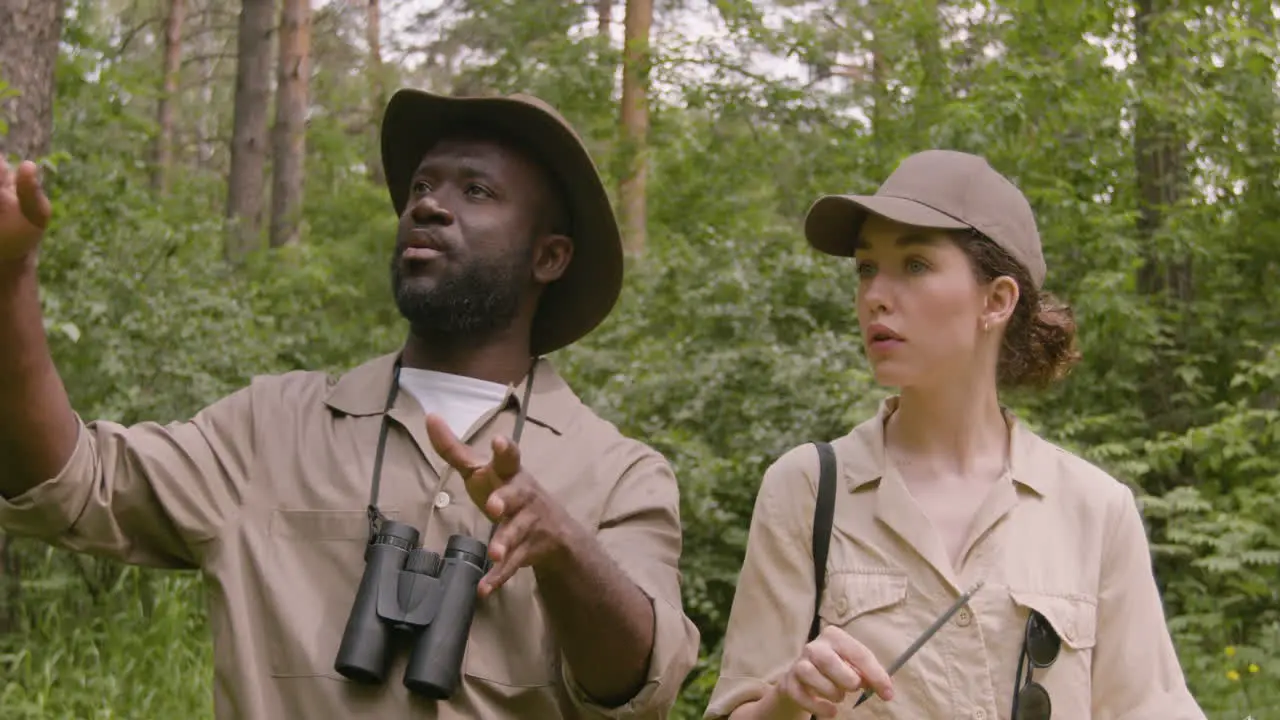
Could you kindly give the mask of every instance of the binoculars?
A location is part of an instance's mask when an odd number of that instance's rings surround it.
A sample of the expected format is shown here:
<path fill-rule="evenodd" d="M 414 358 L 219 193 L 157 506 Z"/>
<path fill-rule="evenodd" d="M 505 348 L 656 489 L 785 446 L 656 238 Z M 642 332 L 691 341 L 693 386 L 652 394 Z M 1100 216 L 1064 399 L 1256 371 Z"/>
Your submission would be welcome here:
<path fill-rule="evenodd" d="M 452 535 L 443 556 L 418 546 L 419 532 L 413 526 L 385 520 L 370 540 L 365 553 L 365 569 L 344 632 L 333 668 L 347 679 L 366 684 L 383 683 L 393 654 L 392 641 L 406 635 L 413 642 L 403 684 L 416 694 L 438 700 L 450 698 L 457 686 L 474 611 L 478 583 L 487 569 L 486 544 L 465 535 Z"/>

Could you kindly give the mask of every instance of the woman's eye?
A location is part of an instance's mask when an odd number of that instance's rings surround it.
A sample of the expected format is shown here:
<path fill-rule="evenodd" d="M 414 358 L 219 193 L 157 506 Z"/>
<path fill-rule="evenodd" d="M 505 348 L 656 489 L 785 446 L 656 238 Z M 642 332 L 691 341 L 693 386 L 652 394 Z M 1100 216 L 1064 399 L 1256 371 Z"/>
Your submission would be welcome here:
<path fill-rule="evenodd" d="M 415 194 L 422 194 L 430 191 L 430 186 L 424 181 L 419 180 L 414 182 L 412 188 L 412 192 Z"/>
<path fill-rule="evenodd" d="M 912 258 L 907 261 L 906 265 L 908 272 L 915 274 L 919 274 L 924 272 L 928 269 L 928 265 L 920 259 Z"/>
<path fill-rule="evenodd" d="M 472 184 L 467 189 L 467 194 L 472 196 L 485 197 L 491 197 L 492 193 L 484 186 Z"/>
<path fill-rule="evenodd" d="M 856 273 L 858 277 L 869 277 L 874 274 L 875 266 L 871 263 L 867 261 L 856 261 Z"/>

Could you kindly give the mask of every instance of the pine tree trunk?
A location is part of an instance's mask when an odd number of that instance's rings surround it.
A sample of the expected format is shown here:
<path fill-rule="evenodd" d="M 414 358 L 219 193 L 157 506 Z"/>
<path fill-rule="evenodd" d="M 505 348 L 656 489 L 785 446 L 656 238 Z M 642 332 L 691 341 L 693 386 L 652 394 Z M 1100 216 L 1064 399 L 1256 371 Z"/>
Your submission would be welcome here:
<path fill-rule="evenodd" d="M 0 77 L 17 95 L 0 102 L 0 116 L 8 125 L 7 133 L 0 135 L 0 153 L 33 160 L 47 154 L 50 149 L 53 126 L 54 72 L 57 59 L 63 12 L 63 0 L 0 0 Z"/>
<path fill-rule="evenodd" d="M 380 133 L 383 111 L 387 101 L 387 91 L 381 54 L 380 29 L 381 10 L 379 0 L 368 0 L 366 22 L 366 38 L 368 46 L 368 70 L 371 94 L 370 99 L 371 150 L 368 164 L 370 179 L 379 186 L 385 182 L 385 178 L 380 149 Z"/>
<path fill-rule="evenodd" d="M 627 251 L 637 255 L 642 253 L 647 242 L 647 204 L 646 199 L 648 154 L 647 150 L 648 116 L 649 40 L 653 11 L 652 0 L 627 0 L 624 24 L 625 36 L 621 120 L 626 167 L 619 189 L 623 221 L 623 235 Z"/>
<path fill-rule="evenodd" d="M 598 25 L 598 35 L 608 41 L 611 31 L 612 19 L 612 15 L 614 0 L 597 0 L 596 6 Z"/>
<path fill-rule="evenodd" d="M 63 4 L 61 0 L 0 0 L 0 77 L 16 95 L 0 102 L 0 117 L 7 123 L 7 133 L 0 133 L 0 154 L 12 156 L 18 160 L 37 159 L 48 154 L 51 148 L 55 86 L 55 69 L 62 26 Z M 10 538 L 0 532 L 0 633 L 11 630 L 20 589 L 18 565 L 14 546 Z"/>
<path fill-rule="evenodd" d="M 231 232 L 227 239 L 226 255 L 229 260 L 236 261 L 253 251 L 259 243 L 265 185 L 264 173 L 267 155 L 268 116 L 270 99 L 271 47 L 275 0 L 242 0 L 237 45 L 237 69 L 226 215 L 231 224 Z"/>
<path fill-rule="evenodd" d="M 182 34 L 185 12 L 185 0 L 170 0 L 164 39 L 164 68 L 163 85 L 157 108 L 157 122 L 158 130 L 155 142 L 152 175 L 152 188 L 162 195 L 168 192 L 173 163 L 174 109 L 179 83 L 182 49 Z"/>
<path fill-rule="evenodd" d="M 273 137 L 273 176 L 270 242 L 272 248 L 295 244 L 299 241 L 299 228 L 303 199 L 305 160 L 306 113 L 308 103 L 310 71 L 310 0 L 284 0 L 279 37 L 279 57 L 277 71 L 276 120 Z"/>

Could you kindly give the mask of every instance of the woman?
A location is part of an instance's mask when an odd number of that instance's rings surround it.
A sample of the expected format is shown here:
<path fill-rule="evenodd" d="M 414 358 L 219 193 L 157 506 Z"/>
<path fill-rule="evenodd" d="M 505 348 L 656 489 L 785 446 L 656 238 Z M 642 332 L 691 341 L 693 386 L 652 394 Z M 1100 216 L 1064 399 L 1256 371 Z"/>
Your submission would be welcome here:
<path fill-rule="evenodd" d="M 808 717 L 1009 720 L 1204 720 L 1179 667 L 1153 576 L 1147 539 L 1132 492 L 1103 471 L 1040 438 L 1000 405 L 997 387 L 1044 386 L 1062 376 L 1076 359 L 1072 313 L 1041 291 L 1046 271 L 1033 212 L 1022 193 L 978 156 L 937 149 L 913 155 L 870 197 L 828 196 L 815 203 L 805 223 L 809 244 L 830 255 L 854 257 L 858 275 L 857 308 L 864 344 L 878 382 L 899 389 L 873 417 L 834 442 L 837 488 L 818 637 L 806 643 L 814 613 L 813 521 L 820 462 L 813 444 L 791 449 L 768 469 L 757 497 L 747 550 L 727 629 L 720 677 L 705 717 L 743 719 Z M 891 679 L 884 669 L 968 588 L 981 582 L 981 588 Z M 864 686 L 878 695 L 854 708 Z"/>

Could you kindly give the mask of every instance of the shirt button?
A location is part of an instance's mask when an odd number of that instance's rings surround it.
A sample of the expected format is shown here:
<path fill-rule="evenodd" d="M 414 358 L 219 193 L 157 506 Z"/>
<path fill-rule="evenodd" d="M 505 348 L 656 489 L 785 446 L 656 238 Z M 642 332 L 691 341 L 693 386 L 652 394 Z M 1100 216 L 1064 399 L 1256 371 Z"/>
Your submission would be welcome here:
<path fill-rule="evenodd" d="M 968 608 L 962 608 L 957 612 L 956 619 L 956 624 L 961 627 L 966 627 L 970 625 L 972 621 L 972 615 Z"/>
<path fill-rule="evenodd" d="M 441 491 L 436 496 L 434 502 L 435 507 L 442 509 L 449 505 L 452 500 L 447 492 Z"/>
<path fill-rule="evenodd" d="M 974 709 L 973 716 L 974 720 L 985 720 L 986 716 L 985 710 L 981 708 Z"/>
<path fill-rule="evenodd" d="M 836 604 L 836 609 L 838 613 L 843 614 L 847 609 L 847 600 L 842 596 L 837 599 Z"/>

